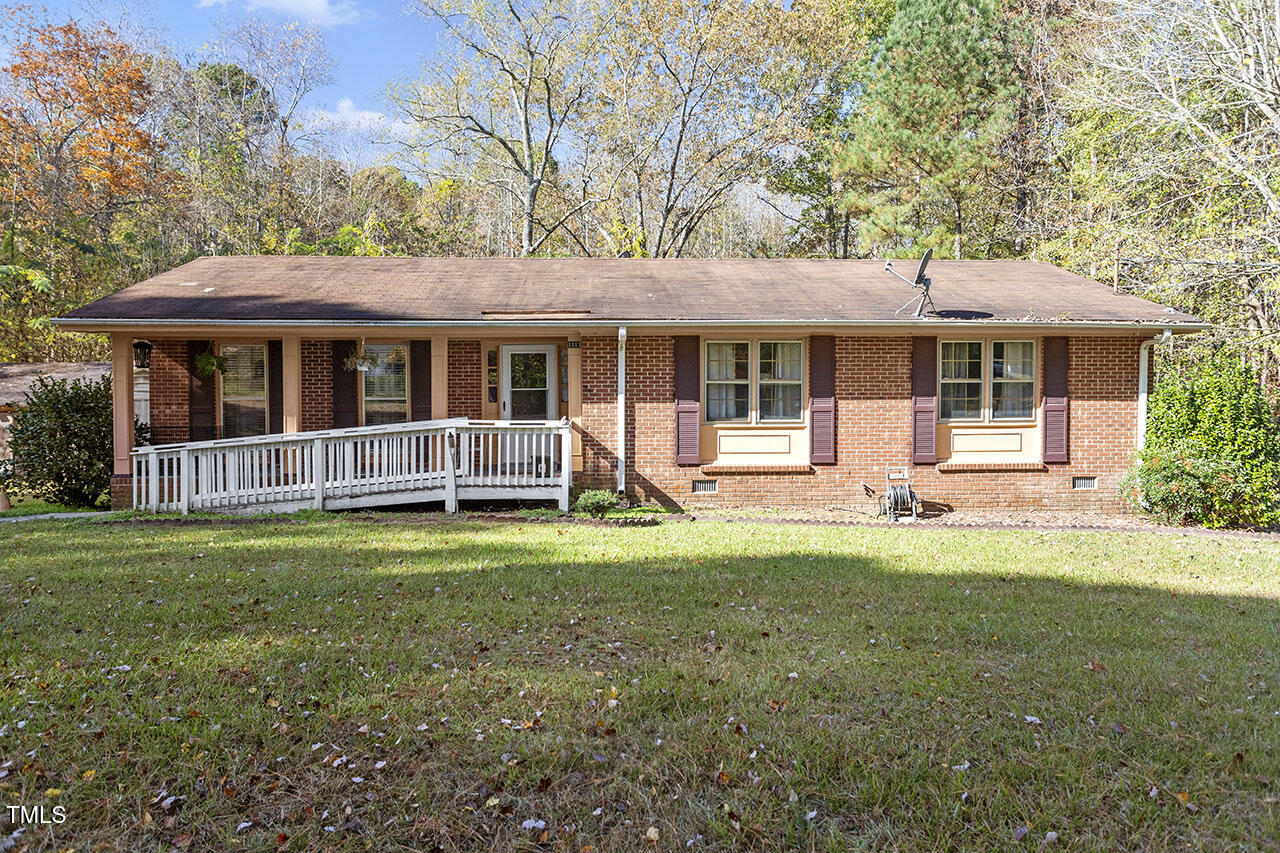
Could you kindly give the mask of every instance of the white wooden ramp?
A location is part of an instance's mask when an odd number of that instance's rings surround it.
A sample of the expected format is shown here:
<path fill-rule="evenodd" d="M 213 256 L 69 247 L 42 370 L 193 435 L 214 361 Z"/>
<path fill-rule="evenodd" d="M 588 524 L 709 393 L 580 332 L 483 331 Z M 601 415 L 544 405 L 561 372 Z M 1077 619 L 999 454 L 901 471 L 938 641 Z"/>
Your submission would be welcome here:
<path fill-rule="evenodd" d="M 463 418 L 142 447 L 133 449 L 133 507 L 158 512 L 287 512 L 305 508 L 338 509 L 443 501 L 448 512 L 456 512 L 459 500 L 537 499 L 556 500 L 563 511 L 568 509 L 572 463 L 571 429 L 568 420 L 531 422 L 475 421 Z"/>

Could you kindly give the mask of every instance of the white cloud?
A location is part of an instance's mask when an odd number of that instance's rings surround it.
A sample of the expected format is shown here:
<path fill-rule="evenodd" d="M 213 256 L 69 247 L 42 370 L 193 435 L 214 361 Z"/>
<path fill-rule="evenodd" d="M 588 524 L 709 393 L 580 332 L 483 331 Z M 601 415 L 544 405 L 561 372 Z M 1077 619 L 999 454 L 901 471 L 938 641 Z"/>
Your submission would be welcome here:
<path fill-rule="evenodd" d="M 369 16 L 368 12 L 360 7 L 355 0 L 245 0 L 245 7 L 252 10 L 268 10 L 327 28 L 353 23 Z M 226 6 L 232 0 L 198 0 L 197 8 L 207 8 L 215 6 Z"/>
<path fill-rule="evenodd" d="M 335 129 L 356 134 L 369 134 L 387 130 L 392 124 L 384 113 L 373 110 L 358 109 L 351 98 L 341 98 L 333 111 L 318 109 L 313 112 L 315 118 Z"/>

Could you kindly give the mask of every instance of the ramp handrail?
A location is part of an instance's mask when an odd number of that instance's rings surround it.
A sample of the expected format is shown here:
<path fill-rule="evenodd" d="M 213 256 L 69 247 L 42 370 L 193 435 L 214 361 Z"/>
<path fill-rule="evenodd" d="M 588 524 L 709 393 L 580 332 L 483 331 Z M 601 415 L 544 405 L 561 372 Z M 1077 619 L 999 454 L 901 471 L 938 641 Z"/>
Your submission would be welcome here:
<path fill-rule="evenodd" d="M 567 510 L 572 466 L 571 434 L 569 421 L 478 421 L 449 419 L 138 447 L 132 451 L 134 508 L 157 512 L 290 510 L 308 507 L 322 509 L 443 500 L 448 511 L 456 512 L 458 499 L 552 498 Z"/>

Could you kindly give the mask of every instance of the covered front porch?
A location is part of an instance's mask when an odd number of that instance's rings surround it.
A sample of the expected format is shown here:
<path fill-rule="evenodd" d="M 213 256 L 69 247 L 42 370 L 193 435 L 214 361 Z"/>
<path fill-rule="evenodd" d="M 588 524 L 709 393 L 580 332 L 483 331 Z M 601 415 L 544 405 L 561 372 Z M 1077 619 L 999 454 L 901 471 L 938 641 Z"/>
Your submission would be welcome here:
<path fill-rule="evenodd" d="M 385 334 L 356 339 L 349 328 L 311 333 L 203 338 L 112 333 L 114 418 L 113 506 L 170 511 L 288 510 L 306 507 L 339 508 L 440 500 L 454 510 L 459 499 L 552 499 L 565 508 L 574 471 L 583 468 L 580 429 L 582 394 L 580 347 L 576 339 L 531 334 L 494 337 L 439 335 L 423 338 Z M 141 367 L 149 380 L 151 446 L 134 447 L 135 373 Z"/>

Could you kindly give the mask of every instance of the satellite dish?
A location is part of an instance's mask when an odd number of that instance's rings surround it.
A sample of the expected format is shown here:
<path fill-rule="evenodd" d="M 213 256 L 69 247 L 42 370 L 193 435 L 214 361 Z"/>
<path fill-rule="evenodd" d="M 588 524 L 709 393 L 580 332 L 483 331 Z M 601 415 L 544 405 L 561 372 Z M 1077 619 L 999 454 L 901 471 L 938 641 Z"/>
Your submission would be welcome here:
<path fill-rule="evenodd" d="M 932 248 L 926 250 L 921 259 L 914 279 L 908 279 L 894 269 L 892 261 L 886 261 L 884 269 L 910 285 L 913 288 L 918 288 L 922 290 L 919 296 L 914 297 L 894 313 L 898 314 L 910 307 L 912 303 L 916 303 L 915 318 L 922 318 L 926 303 L 932 313 L 937 313 L 930 295 L 931 279 L 925 274 L 929 262 L 932 256 Z"/>
<path fill-rule="evenodd" d="M 932 249 L 928 248 L 925 252 L 920 262 L 914 281 L 913 286 L 918 287 L 923 285 L 927 280 L 925 276 L 925 272 L 932 255 Z"/>

